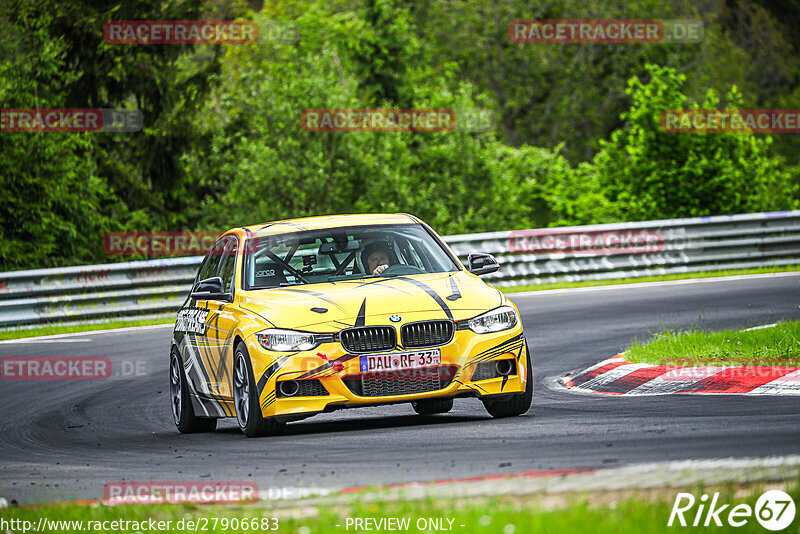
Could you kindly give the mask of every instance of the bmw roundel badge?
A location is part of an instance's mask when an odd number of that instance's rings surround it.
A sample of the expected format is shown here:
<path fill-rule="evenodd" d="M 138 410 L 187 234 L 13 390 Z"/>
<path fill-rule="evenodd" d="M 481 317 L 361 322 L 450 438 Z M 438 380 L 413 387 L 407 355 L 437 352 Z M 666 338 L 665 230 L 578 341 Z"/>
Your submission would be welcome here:
<path fill-rule="evenodd" d="M 402 317 L 396 314 L 393 315 L 389 317 L 389 319 L 391 322 L 396 323 L 401 321 L 402 319 Z"/>

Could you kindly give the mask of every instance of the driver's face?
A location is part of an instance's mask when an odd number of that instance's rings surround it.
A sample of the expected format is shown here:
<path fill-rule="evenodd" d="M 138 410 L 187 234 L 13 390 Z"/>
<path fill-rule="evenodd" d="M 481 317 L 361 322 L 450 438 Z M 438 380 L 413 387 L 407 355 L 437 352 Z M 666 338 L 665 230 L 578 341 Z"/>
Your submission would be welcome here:
<path fill-rule="evenodd" d="M 373 252 L 368 256 L 367 261 L 368 265 L 368 269 L 370 273 L 374 272 L 377 267 L 381 265 L 389 265 L 389 257 L 387 253 L 383 251 L 378 250 Z"/>

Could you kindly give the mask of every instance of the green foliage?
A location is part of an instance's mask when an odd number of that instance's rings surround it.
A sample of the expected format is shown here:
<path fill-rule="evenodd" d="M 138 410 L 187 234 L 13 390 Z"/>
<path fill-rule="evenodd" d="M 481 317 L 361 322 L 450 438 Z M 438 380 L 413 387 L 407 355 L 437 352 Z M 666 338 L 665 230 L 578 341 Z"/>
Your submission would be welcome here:
<path fill-rule="evenodd" d="M 649 81 L 644 82 L 635 77 L 629 81 L 627 93 L 632 97 L 632 108 L 621 116 L 626 126 L 612 133 L 610 141 L 601 142 L 601 150 L 594 159 L 598 181 L 614 207 L 617 218 L 624 220 L 641 220 L 700 216 L 791 208 L 797 204 L 790 197 L 789 175 L 783 171 L 780 160 L 769 155 L 771 138 L 750 133 L 663 133 L 659 126 L 660 113 L 665 110 L 698 109 L 696 104 L 690 105 L 681 90 L 686 78 L 671 68 L 648 65 Z M 726 109 L 737 109 L 741 103 L 741 95 L 734 86 L 726 97 Z M 717 109 L 720 103 L 715 91 L 709 90 L 699 109 Z"/>
<path fill-rule="evenodd" d="M 0 211 L 0 270 L 95 260 L 102 249 L 102 241 L 96 241 L 111 224 L 102 211 L 102 205 L 110 200 L 107 185 L 98 176 L 91 155 L 93 145 L 89 135 L 64 133 L 4 133 L 0 134 L 0 186 L 3 198 Z M 44 14 L 13 24 L 7 21 L 3 31 L 14 38 L 0 41 L 0 55 L 8 59 L 0 64 L 0 101 L 10 108 L 65 107 L 64 89 L 77 78 L 67 67 L 67 46 L 64 38 L 52 39 L 45 28 L 52 21 L 50 15 Z M 0 12 L 0 21 L 8 13 Z"/>
<path fill-rule="evenodd" d="M 211 146 L 186 154 L 184 174 L 208 176 L 217 194 L 207 197 L 196 214 L 216 227 L 319 214 L 359 212 L 410 212 L 419 216 L 444 233 L 464 233 L 499 228 L 522 228 L 559 222 L 587 222 L 579 202 L 586 202 L 567 160 L 545 149 L 526 146 L 515 148 L 500 143 L 492 133 L 447 132 L 439 133 L 313 133 L 300 129 L 301 113 L 308 108 L 366 108 L 380 96 L 408 94 L 407 107 L 456 109 L 463 113 L 476 113 L 480 99 L 467 82 L 450 91 L 451 80 L 446 77 L 408 88 L 405 80 L 383 81 L 380 92 L 363 85 L 362 56 L 350 52 L 362 49 L 348 39 L 328 39 L 322 47 L 316 39 L 303 39 L 295 46 L 230 50 L 224 59 L 223 84 L 208 104 L 205 136 Z M 345 35 L 365 24 L 351 13 L 332 13 L 322 1 L 294 21 L 303 37 L 319 32 L 332 36 Z M 417 55 L 418 46 L 412 34 L 394 34 L 393 45 L 407 51 L 408 58 Z M 261 26 L 268 22 L 266 12 L 255 17 Z M 404 8 L 395 8 L 398 20 L 402 20 Z M 394 103 L 387 98 L 381 105 L 390 106 Z"/>
<path fill-rule="evenodd" d="M 690 106 L 719 107 L 717 94 L 725 94 L 725 105 L 796 107 L 800 54 L 790 28 L 765 7 L 729 2 L 720 7 L 698 6 L 689 0 L 639 0 L 625 5 L 605 0 L 588 5 L 571 1 L 495 3 L 484 0 L 359 0 L 273 0 L 251 13 L 245 0 L 132 1 L 117 5 L 78 0 L 14 0 L 0 6 L 0 101 L 4 107 L 87 107 L 140 109 L 144 114 L 144 131 L 134 134 L 1 133 L 0 270 L 127 259 L 102 255 L 102 235 L 109 230 L 214 230 L 284 218 L 336 213 L 402 211 L 418 215 L 444 234 L 792 208 L 800 197 L 800 159 L 795 138 L 739 134 L 666 134 L 657 129 L 659 111 Z M 535 18 L 624 18 L 704 18 L 705 40 L 697 45 L 534 45 L 509 42 L 508 21 Z M 482 110 L 496 113 L 497 126 L 484 131 L 425 133 L 319 133 L 303 131 L 300 119 L 305 108 L 453 108 L 459 118 Z M 103 22 L 116 19 L 256 19 L 263 34 L 256 45 L 113 46 L 102 41 Z M 273 33 L 274 28 L 297 28 L 297 39 Z M 769 78 L 760 80 L 750 63 L 763 67 Z"/>

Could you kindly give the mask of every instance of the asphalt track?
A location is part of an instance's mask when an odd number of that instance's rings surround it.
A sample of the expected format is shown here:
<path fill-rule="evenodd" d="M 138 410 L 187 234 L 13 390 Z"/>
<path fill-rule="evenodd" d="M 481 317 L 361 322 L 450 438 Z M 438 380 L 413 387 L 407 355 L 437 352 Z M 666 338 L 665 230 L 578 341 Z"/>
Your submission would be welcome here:
<path fill-rule="evenodd" d="M 26 502 L 101 498 L 105 483 L 115 481 L 253 481 L 263 490 L 279 487 L 342 487 L 520 472 L 537 469 L 598 468 L 653 461 L 799 454 L 800 450 L 800 400 L 796 397 L 696 396 L 684 395 L 627 398 L 569 393 L 553 385 L 554 378 L 618 353 L 634 338 L 645 338 L 661 328 L 740 328 L 800 317 L 800 273 L 765 277 L 603 289 L 559 291 L 512 295 L 522 314 L 528 342 L 534 353 L 535 394 L 533 406 L 526 416 L 493 421 L 476 399 L 459 399 L 450 415 L 417 417 L 409 405 L 341 411 L 290 424 L 285 435 L 251 440 L 240 434 L 234 420 L 226 420 L 214 434 L 180 435 L 172 424 L 168 398 L 168 363 L 169 327 L 0 344 L 0 356 L 109 356 L 114 363 L 140 361 L 139 377 L 92 381 L 0 381 L 0 497 Z"/>

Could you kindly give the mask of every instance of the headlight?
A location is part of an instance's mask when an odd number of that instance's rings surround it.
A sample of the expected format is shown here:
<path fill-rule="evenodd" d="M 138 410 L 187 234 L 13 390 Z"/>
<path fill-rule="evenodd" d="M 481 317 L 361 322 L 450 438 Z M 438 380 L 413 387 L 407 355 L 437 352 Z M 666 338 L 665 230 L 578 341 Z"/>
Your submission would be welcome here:
<path fill-rule="evenodd" d="M 497 332 L 509 329 L 513 327 L 517 324 L 517 317 L 512 307 L 507 306 L 503 306 L 471 319 L 459 322 L 474 332 L 479 334 Z"/>
<path fill-rule="evenodd" d="M 260 344 L 267 350 L 283 352 L 304 351 L 310 350 L 316 347 L 321 343 L 333 340 L 331 334 L 319 334 L 289 330 L 279 329 L 267 329 L 255 334 Z"/>

